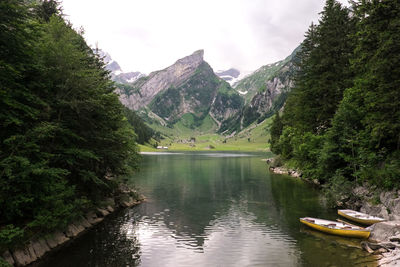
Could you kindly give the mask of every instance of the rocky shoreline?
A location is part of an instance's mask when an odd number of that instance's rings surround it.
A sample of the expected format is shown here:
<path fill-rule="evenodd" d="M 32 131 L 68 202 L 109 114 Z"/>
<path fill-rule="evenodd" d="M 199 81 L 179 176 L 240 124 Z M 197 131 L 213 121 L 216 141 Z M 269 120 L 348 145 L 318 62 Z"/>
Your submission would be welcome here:
<path fill-rule="evenodd" d="M 6 250 L 0 255 L 6 262 L 12 266 L 26 266 L 46 257 L 53 250 L 61 248 L 64 245 L 72 241 L 94 226 L 103 221 L 105 217 L 122 208 L 128 208 L 139 204 L 145 201 L 143 197 L 134 198 L 132 195 L 138 195 L 135 191 L 125 186 L 120 189 L 121 193 L 114 197 L 103 200 L 103 205 L 87 212 L 81 219 L 71 223 L 62 231 L 57 231 L 37 239 L 29 240 L 25 246 Z"/>
<path fill-rule="evenodd" d="M 365 186 L 357 186 L 353 188 L 351 197 L 345 195 L 337 204 L 339 206 L 361 211 L 368 214 L 381 217 L 388 221 L 375 224 L 371 226 L 371 234 L 368 240 L 361 242 L 361 247 L 370 254 L 376 255 L 378 266 L 386 267 L 393 266 L 400 266 L 400 190 L 396 191 L 384 192 L 377 193 L 376 188 Z M 318 181 L 303 178 L 300 171 L 283 167 L 282 166 L 276 167 L 270 165 L 269 170 L 274 173 L 288 175 L 294 177 L 303 179 L 314 184 L 319 185 Z M 274 159 L 266 159 L 267 164 L 271 164 Z"/>
<path fill-rule="evenodd" d="M 386 267 L 393 266 L 400 266 L 400 221 L 388 221 L 375 224 L 371 226 L 372 230 L 368 241 L 362 241 L 361 246 L 364 250 L 371 254 L 378 255 L 378 266 Z"/>

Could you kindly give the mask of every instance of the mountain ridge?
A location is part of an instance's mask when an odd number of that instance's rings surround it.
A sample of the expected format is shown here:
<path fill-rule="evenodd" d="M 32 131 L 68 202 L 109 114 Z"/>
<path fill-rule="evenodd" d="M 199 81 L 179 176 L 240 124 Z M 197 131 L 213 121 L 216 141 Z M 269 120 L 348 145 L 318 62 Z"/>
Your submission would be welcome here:
<path fill-rule="evenodd" d="M 105 64 L 105 69 L 109 71 L 110 71 L 111 79 L 116 82 L 119 83 L 126 84 L 130 84 L 134 82 L 138 79 L 146 75 L 138 71 L 132 72 L 124 72 L 120 66 L 117 61 L 113 60 L 111 56 L 106 52 L 98 48 L 94 50 L 96 54 L 100 56 Z"/>
<path fill-rule="evenodd" d="M 181 122 L 186 127 L 193 129 L 202 125 L 205 119 L 209 121 L 209 130 L 218 129 L 222 122 L 237 112 L 243 106 L 243 101 L 237 92 L 225 81 L 216 75 L 211 67 L 204 59 L 204 50 L 198 50 L 190 55 L 180 59 L 170 66 L 162 70 L 154 71 L 147 76 L 140 78 L 130 85 L 119 85 L 117 91 L 120 97 L 120 101 L 129 108 L 138 111 L 138 114 L 150 123 L 154 121 L 172 128 L 174 124 Z"/>
<path fill-rule="evenodd" d="M 136 111 L 150 125 L 155 123 L 165 127 L 174 128 L 178 124 L 192 130 L 198 128 L 207 129 L 211 132 L 217 132 L 230 135 L 239 132 L 254 122 L 258 123 L 271 116 L 282 108 L 287 96 L 293 85 L 293 75 L 296 70 L 294 63 L 299 47 L 283 60 L 263 66 L 239 80 L 241 72 L 233 68 L 223 71 L 214 71 L 204 59 L 204 50 L 198 50 L 187 56 L 177 60 L 171 65 L 161 70 L 153 71 L 148 76 L 142 75 L 131 82 L 117 79 L 124 73 L 112 74 L 113 80 L 117 82 L 117 92 L 122 103 L 128 108 Z M 232 79 L 236 79 L 234 88 L 232 84 Z M 207 127 L 203 127 L 206 120 Z"/>
<path fill-rule="evenodd" d="M 245 103 L 242 109 L 232 117 L 222 122 L 219 133 L 231 133 L 238 132 L 247 127 L 254 122 L 258 123 L 271 116 L 282 108 L 287 98 L 288 94 L 294 85 L 294 75 L 297 69 L 296 65 L 297 55 L 301 48 L 299 45 L 291 54 L 283 60 L 273 63 L 265 65 L 261 67 L 238 82 L 234 88 L 243 96 Z"/>
<path fill-rule="evenodd" d="M 193 74 L 196 69 L 203 61 L 204 50 L 199 50 L 190 55 L 178 60 L 172 65 L 162 70 L 152 72 L 141 80 L 133 83 L 132 87 L 140 90 L 133 90 L 129 96 L 124 95 L 121 91 L 118 92 L 122 103 L 129 108 L 136 110 L 148 105 L 157 94 L 171 86 L 178 86 L 186 79 Z"/>

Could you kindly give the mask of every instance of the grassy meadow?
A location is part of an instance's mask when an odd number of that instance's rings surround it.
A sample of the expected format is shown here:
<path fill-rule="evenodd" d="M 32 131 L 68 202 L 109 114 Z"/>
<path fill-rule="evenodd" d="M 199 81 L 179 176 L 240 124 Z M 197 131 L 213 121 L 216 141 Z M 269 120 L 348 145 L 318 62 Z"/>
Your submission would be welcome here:
<path fill-rule="evenodd" d="M 269 128 L 271 124 L 271 119 L 267 119 L 259 124 L 253 124 L 233 136 L 226 136 L 219 134 L 213 133 L 215 127 L 210 123 L 209 127 L 201 127 L 195 130 L 187 128 L 183 124 L 178 123 L 172 128 L 163 127 L 159 126 L 155 129 L 163 134 L 164 138 L 159 143 L 152 139 L 151 144 L 144 145 L 140 145 L 140 150 L 143 152 L 166 151 L 255 151 L 253 152 L 269 151 L 269 146 L 268 141 L 270 137 L 269 134 Z M 168 149 L 155 149 L 156 145 L 168 147 Z"/>

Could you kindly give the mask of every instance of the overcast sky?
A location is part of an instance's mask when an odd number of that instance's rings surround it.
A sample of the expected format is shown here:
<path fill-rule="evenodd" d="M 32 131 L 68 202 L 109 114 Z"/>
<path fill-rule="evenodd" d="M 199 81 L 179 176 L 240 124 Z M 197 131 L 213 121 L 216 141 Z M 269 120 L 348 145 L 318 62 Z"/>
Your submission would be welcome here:
<path fill-rule="evenodd" d="M 252 71 L 262 66 L 282 59 L 289 55 L 302 41 L 305 33 L 312 21 L 317 22 L 324 5 L 325 0 L 179 0 L 63 0 L 63 8 L 68 20 L 77 28 L 83 27 L 85 31 L 85 37 L 90 46 L 94 46 L 98 42 L 98 47 L 109 53 L 113 59 L 118 62 L 124 71 L 140 71 L 146 73 L 164 68 L 172 64 L 178 59 L 190 54 L 199 49 L 205 49 L 205 60 L 216 70 L 226 69 L 234 67 L 242 71 Z M 340 0 L 346 4 L 347 0 Z"/>

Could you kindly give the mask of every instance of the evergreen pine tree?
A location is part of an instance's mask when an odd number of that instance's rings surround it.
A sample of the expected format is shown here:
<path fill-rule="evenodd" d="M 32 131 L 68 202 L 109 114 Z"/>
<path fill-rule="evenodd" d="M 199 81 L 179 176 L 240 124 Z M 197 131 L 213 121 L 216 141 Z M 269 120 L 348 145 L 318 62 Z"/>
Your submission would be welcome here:
<path fill-rule="evenodd" d="M 352 86 L 352 74 L 349 70 L 349 60 L 353 48 L 350 35 L 351 36 L 354 26 L 354 24 L 350 18 L 348 10 L 339 3 L 334 0 L 327 0 L 318 25 L 312 24 L 306 34 L 299 57 L 300 57 L 299 71 L 295 80 L 296 84 L 288 100 L 284 114 L 284 118 L 285 124 L 295 127 L 303 132 L 309 131 L 315 134 L 323 134 L 331 125 L 331 120 L 342 97 L 344 89 Z"/>
<path fill-rule="evenodd" d="M 279 139 L 282 133 L 283 127 L 283 125 L 278 111 L 275 116 L 272 122 L 272 124 L 270 130 L 271 139 L 270 140 L 270 149 L 273 153 L 278 154 L 282 153 L 281 152 L 279 148 Z"/>
<path fill-rule="evenodd" d="M 346 176 L 350 179 L 360 178 L 387 187 L 399 184 L 400 140 L 400 70 L 399 66 L 400 36 L 400 4 L 395 1 L 359 1 L 354 4 L 356 15 L 359 19 L 357 28 L 355 56 L 353 62 L 353 69 L 356 74 L 354 86 L 348 89 L 335 117 L 333 123 L 333 127 L 328 136 L 326 147 L 330 147 L 326 152 L 322 162 L 325 169 L 330 170 L 337 168 L 345 169 Z"/>

